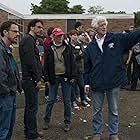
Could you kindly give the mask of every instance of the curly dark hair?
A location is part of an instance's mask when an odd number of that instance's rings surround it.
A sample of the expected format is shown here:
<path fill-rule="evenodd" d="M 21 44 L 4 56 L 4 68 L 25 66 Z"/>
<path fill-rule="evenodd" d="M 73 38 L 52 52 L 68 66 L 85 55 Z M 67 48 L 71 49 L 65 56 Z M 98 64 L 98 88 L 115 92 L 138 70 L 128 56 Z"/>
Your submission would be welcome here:
<path fill-rule="evenodd" d="M 39 19 L 34 19 L 30 21 L 27 28 L 27 33 L 29 33 L 31 29 L 29 28 L 34 27 L 36 26 L 36 23 L 40 22 L 43 26 L 43 21 Z"/>

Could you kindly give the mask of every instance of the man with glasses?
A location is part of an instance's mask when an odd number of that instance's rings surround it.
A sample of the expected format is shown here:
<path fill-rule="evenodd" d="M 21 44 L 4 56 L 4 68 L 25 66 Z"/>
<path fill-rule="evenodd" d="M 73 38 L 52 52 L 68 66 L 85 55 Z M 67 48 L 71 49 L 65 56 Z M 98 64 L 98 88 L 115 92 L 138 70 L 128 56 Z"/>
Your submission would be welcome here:
<path fill-rule="evenodd" d="M 7 21 L 3 23 L 2 24 L 0 28 L 1 35 L 0 44 L 0 140 L 10 140 L 10 138 L 11 138 L 14 125 L 16 116 L 16 92 L 18 85 L 17 87 L 19 80 L 19 75 L 17 70 L 17 66 L 11 51 L 10 45 L 14 44 L 12 43 L 17 43 L 17 41 L 19 34 L 19 28 L 17 24 L 15 22 L 11 21 Z"/>
<path fill-rule="evenodd" d="M 24 121 L 24 131 L 25 135 L 28 140 L 33 139 L 41 140 L 41 137 L 44 135 L 42 133 L 37 131 L 37 119 L 38 101 L 38 92 L 41 86 L 41 82 L 42 68 L 39 57 L 39 53 L 37 48 L 36 46 L 36 42 L 35 37 L 40 35 L 42 33 L 43 29 L 43 23 L 41 20 L 37 19 L 34 19 L 30 21 L 28 25 L 27 33 L 22 39 L 19 45 L 19 52 L 21 61 L 22 75 L 22 86 L 24 91 L 25 97 L 25 102 Z"/>

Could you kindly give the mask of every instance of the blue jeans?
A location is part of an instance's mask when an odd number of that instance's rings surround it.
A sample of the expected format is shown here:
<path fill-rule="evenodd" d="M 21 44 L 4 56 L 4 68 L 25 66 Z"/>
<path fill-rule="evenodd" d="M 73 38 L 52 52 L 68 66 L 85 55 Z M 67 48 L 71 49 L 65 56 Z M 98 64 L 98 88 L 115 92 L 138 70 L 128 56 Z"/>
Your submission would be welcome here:
<path fill-rule="evenodd" d="M 77 101 L 76 100 L 76 90 L 78 87 L 77 88 L 77 83 L 73 82 L 75 83 L 72 83 L 71 90 L 71 102 Z"/>
<path fill-rule="evenodd" d="M 80 73 L 77 80 L 77 84 L 79 88 L 80 92 L 80 95 L 81 101 L 85 100 L 84 86 L 84 84 L 83 73 Z"/>
<path fill-rule="evenodd" d="M 16 116 L 16 96 L 12 96 L 9 95 L 5 96 L 0 96 L 0 140 L 10 140 L 10 139 L 12 135 L 14 125 Z"/>
<path fill-rule="evenodd" d="M 78 76 L 78 78 L 75 83 L 72 84 L 72 95 L 71 100 L 72 102 L 76 100 L 76 94 L 79 87 L 79 90 L 81 101 L 85 100 L 84 86 L 83 72 L 82 74 L 81 72 Z M 77 88 L 77 86 L 78 86 L 78 87 Z"/>
<path fill-rule="evenodd" d="M 27 138 L 30 139 L 36 138 L 38 137 L 37 126 L 37 119 L 38 103 L 38 90 L 36 88 L 34 83 L 32 82 L 34 81 L 27 80 L 23 80 L 22 83 L 22 87 L 24 91 L 25 97 L 25 103 L 24 118 L 24 132 Z"/>
<path fill-rule="evenodd" d="M 102 133 L 102 127 L 103 123 L 102 114 L 102 109 L 104 101 L 105 96 L 106 94 L 108 105 L 108 119 L 109 129 L 108 127 L 109 131 L 109 135 L 114 135 L 118 134 L 118 126 L 119 122 L 118 115 L 118 102 L 120 87 L 116 87 L 118 88 L 114 88 L 111 90 L 107 90 L 104 92 L 93 92 L 93 122 L 93 134 L 96 135 L 101 135 Z"/>
<path fill-rule="evenodd" d="M 48 124 L 49 124 L 51 118 L 51 114 L 53 106 L 55 102 L 57 94 L 57 90 L 58 90 L 59 83 L 61 83 L 62 93 L 63 93 L 64 109 L 64 123 L 67 124 L 71 124 L 71 83 L 69 81 L 65 81 L 63 76 L 57 76 L 55 82 L 55 84 L 53 85 L 50 84 L 49 89 L 49 97 L 47 101 L 45 114 L 44 119 L 45 123 Z"/>

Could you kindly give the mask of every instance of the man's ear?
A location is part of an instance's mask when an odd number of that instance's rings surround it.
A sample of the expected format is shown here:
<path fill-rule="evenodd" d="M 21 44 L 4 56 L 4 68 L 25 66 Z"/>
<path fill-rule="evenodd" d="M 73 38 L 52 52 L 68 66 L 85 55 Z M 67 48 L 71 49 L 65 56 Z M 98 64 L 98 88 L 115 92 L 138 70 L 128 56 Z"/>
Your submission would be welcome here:
<path fill-rule="evenodd" d="M 30 27 L 30 30 L 33 31 L 34 29 L 34 27 Z"/>
<path fill-rule="evenodd" d="M 7 30 L 6 30 L 3 31 L 4 36 L 6 36 L 7 38 L 8 32 Z"/>

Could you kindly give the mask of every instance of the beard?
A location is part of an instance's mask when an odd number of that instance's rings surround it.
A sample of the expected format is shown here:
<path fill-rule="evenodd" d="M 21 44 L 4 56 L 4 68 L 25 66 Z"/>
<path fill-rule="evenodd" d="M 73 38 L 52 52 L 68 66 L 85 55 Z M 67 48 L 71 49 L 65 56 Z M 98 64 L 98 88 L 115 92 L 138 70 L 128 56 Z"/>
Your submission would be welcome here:
<path fill-rule="evenodd" d="M 17 40 L 19 39 L 15 38 L 14 39 L 10 39 L 10 42 L 13 44 L 17 44 Z"/>

